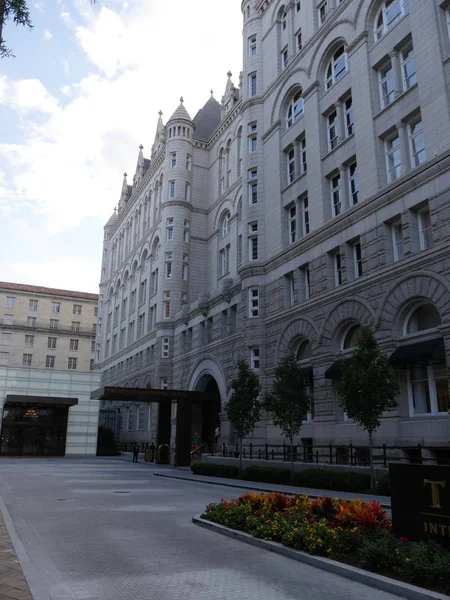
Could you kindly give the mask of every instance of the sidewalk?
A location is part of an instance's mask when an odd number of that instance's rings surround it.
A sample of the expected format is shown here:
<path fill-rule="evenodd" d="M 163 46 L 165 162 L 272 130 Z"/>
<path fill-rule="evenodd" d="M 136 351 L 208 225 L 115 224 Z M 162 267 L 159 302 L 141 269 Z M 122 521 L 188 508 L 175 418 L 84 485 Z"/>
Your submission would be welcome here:
<path fill-rule="evenodd" d="M 32 596 L 15 552 L 2 516 L 0 514 L 0 600 L 33 600 Z"/>
<path fill-rule="evenodd" d="M 273 491 L 285 493 L 289 495 L 296 494 L 307 494 L 312 498 L 326 496 L 350 500 L 359 498 L 365 501 L 375 501 L 380 503 L 383 508 L 390 509 L 391 505 L 390 497 L 384 496 L 361 494 L 298 487 L 239 480 L 234 479 L 196 475 L 190 471 L 177 469 L 170 469 L 166 468 L 159 471 L 154 472 L 155 476 L 188 481 L 192 482 L 223 486 L 240 489 L 264 492 L 268 493 Z"/>

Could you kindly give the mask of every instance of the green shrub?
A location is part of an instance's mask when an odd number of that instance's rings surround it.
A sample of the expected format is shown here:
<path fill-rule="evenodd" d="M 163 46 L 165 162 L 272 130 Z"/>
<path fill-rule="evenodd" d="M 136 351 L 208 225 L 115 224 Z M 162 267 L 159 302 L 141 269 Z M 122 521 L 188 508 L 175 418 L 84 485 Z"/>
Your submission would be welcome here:
<path fill-rule="evenodd" d="M 237 466 L 231 465 L 226 465 L 211 463 L 196 463 L 191 465 L 191 469 L 194 474 L 213 476 L 217 477 L 232 478 L 237 478 L 239 475 L 239 471 Z"/>
<path fill-rule="evenodd" d="M 438 585 L 450 585 L 450 551 L 432 540 L 426 542 L 422 542 L 402 544 L 398 553 L 400 557 L 401 561 L 396 570 L 400 577 L 409 582 L 421 584 L 426 583 L 432 583 Z"/>
<path fill-rule="evenodd" d="M 388 474 L 386 474 L 381 477 L 378 481 L 375 488 L 375 492 L 380 495 L 389 496 L 391 495 L 390 479 Z"/>
<path fill-rule="evenodd" d="M 380 533 L 382 534 L 369 535 L 363 536 L 361 544 L 358 550 L 358 555 L 362 566 L 372 570 L 391 571 L 395 568 L 400 566 L 401 562 L 401 558 L 398 550 L 400 542 L 391 533 Z"/>
<path fill-rule="evenodd" d="M 291 482 L 291 471 L 288 469 L 267 467 L 263 466 L 251 466 L 244 469 L 242 473 L 241 478 L 248 481 L 253 481 L 278 484 L 287 485 Z"/>
<path fill-rule="evenodd" d="M 366 492 L 370 486 L 370 478 L 369 474 L 349 471 L 342 471 L 327 469 L 308 469 L 306 470 L 294 473 L 294 485 L 301 487 L 305 487 L 328 490 L 332 490 L 354 492 Z"/>

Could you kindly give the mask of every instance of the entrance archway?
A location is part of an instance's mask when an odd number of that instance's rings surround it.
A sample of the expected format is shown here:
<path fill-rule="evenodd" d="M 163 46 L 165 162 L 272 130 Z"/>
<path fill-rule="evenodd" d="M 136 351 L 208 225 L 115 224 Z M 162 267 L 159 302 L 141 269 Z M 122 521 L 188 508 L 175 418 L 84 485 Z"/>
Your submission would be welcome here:
<path fill-rule="evenodd" d="M 203 443 L 213 443 L 215 436 L 215 430 L 220 424 L 219 414 L 221 409 L 221 401 L 219 387 L 214 377 L 210 374 L 204 374 L 198 381 L 195 387 L 195 391 L 200 392 L 205 392 L 208 394 L 207 399 L 202 403 L 193 405 L 191 428 L 191 439 L 193 440 L 196 433 L 200 438 Z"/>

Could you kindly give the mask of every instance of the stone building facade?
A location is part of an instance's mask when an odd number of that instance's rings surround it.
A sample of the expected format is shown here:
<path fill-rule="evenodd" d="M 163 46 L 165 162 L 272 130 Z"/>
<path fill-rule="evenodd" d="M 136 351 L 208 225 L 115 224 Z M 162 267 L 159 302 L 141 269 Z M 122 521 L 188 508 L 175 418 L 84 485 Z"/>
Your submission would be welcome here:
<path fill-rule="evenodd" d="M 449 275 L 450 271 L 450 118 L 449 109 L 450 5 L 439 0 L 408 2 L 404 0 L 355 0 L 296 1 L 243 0 L 243 65 L 237 88 L 230 73 L 221 104 L 212 97 L 192 120 L 182 102 L 164 126 L 160 115 L 150 159 L 144 159 L 141 147 L 132 186 L 125 177 L 118 207 L 105 227 L 101 285 L 101 368 L 104 385 L 195 390 L 215 389 L 220 398 L 221 439 L 232 442 L 232 433 L 223 410 L 239 356 L 245 357 L 259 374 L 263 390 L 270 382 L 278 359 L 294 352 L 304 369 L 315 404 L 302 429 L 298 444 L 359 443 L 367 435 L 343 413 L 335 388 L 338 354 L 351 355 L 361 324 L 369 324 L 397 370 L 401 389 L 398 409 L 386 415 L 374 441 L 409 449 L 419 443 L 439 449 L 448 445 L 450 428 L 447 365 L 450 355 Z M 157 408 L 129 401 L 122 403 L 117 429 L 122 440 L 156 441 Z M 254 442 L 280 442 L 280 433 L 265 419 L 254 432 Z M 194 414 L 192 431 L 205 425 L 201 408 Z"/>
<path fill-rule="evenodd" d="M 99 295 L 30 285 L 0 282 L 0 304 L 2 311 L 0 326 L 0 421 L 1 434 L 0 454 L 51 455 L 82 455 L 96 455 L 99 402 L 90 399 L 91 391 L 100 385 L 100 375 L 94 372 L 98 302 Z"/>

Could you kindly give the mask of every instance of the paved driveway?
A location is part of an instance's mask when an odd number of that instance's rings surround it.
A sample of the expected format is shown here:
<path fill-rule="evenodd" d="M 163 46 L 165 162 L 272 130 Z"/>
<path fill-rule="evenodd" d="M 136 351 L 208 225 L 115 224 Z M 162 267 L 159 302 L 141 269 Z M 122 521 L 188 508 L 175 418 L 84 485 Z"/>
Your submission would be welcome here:
<path fill-rule="evenodd" d="M 191 523 L 191 516 L 200 514 L 207 503 L 235 496 L 240 491 L 224 487 L 153 477 L 154 468 L 113 459 L 72 460 L 64 459 L 54 460 L 0 459 L 0 492 L 18 535 L 19 555 L 36 600 L 196 600 L 340 600 L 393 600 L 397 597 L 264 551 L 200 528 Z"/>

